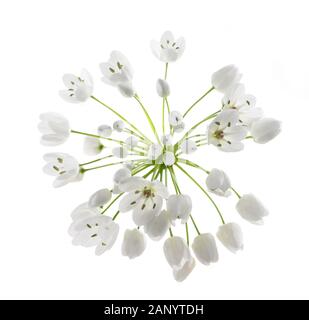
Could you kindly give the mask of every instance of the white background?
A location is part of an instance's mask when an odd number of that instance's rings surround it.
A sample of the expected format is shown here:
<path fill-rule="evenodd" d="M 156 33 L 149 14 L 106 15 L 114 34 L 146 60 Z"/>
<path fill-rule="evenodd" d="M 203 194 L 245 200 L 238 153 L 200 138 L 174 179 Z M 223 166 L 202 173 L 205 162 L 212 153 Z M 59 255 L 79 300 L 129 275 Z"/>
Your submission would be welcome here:
<path fill-rule="evenodd" d="M 308 281 L 309 260 L 308 255 L 308 122 L 309 58 L 308 35 L 309 25 L 307 1 L 136 1 L 68 1 L 12 1 L 0 3 L 1 56 L 0 65 L 1 98 L 1 159 L 0 262 L 0 298 L 38 299 L 262 299 L 309 298 Z M 152 38 L 158 38 L 168 28 L 178 36 L 183 35 L 187 41 L 187 48 L 182 58 L 170 67 L 169 78 L 172 89 L 170 100 L 173 109 L 183 110 L 209 87 L 212 72 L 229 63 L 237 64 L 244 75 L 243 80 L 249 91 L 257 96 L 259 105 L 267 115 L 283 120 L 283 132 L 277 139 L 266 145 L 258 145 L 246 140 L 245 152 L 233 154 L 221 153 L 209 146 L 194 154 L 194 160 L 203 163 L 207 168 L 218 167 L 227 171 L 235 187 L 243 193 L 253 192 L 261 198 L 271 212 L 263 227 L 257 227 L 241 220 L 234 210 L 236 198 L 218 199 L 227 220 L 241 223 L 245 237 L 245 250 L 235 256 L 220 246 L 220 262 L 208 268 L 199 264 L 186 281 L 180 284 L 174 281 L 162 251 L 163 242 L 156 243 L 149 241 L 146 252 L 138 259 L 130 261 L 120 254 L 121 234 L 114 248 L 101 257 L 96 257 L 92 249 L 73 247 L 67 229 L 70 223 L 70 212 L 74 207 L 87 199 L 97 189 L 111 185 L 112 170 L 92 172 L 80 183 L 57 189 L 51 187 L 52 179 L 41 172 L 43 164 L 42 155 L 51 150 L 40 145 L 37 127 L 39 113 L 50 111 L 60 112 L 69 118 L 73 129 L 94 132 L 99 124 L 112 122 L 116 118 L 92 101 L 76 105 L 67 104 L 60 99 L 57 92 L 62 88 L 61 75 L 66 72 L 78 73 L 82 67 L 88 68 L 95 78 L 95 95 L 115 106 L 133 121 L 140 124 L 144 119 L 135 102 L 121 97 L 117 90 L 101 83 L 98 64 L 106 60 L 113 49 L 121 50 L 127 55 L 135 69 L 134 83 L 155 120 L 159 120 L 161 100 L 157 97 L 154 88 L 155 80 L 163 75 L 163 66 L 150 52 L 149 43 Z M 202 231 L 215 232 L 220 222 L 214 210 L 201 193 L 179 175 L 184 191 L 193 195 L 194 205 L 193 213 Z M 197 107 L 188 125 L 215 110 L 220 102 L 220 94 L 214 93 Z M 73 153 L 82 163 L 90 158 L 82 154 L 83 138 L 74 136 L 64 145 L 51 149 Z M 133 225 L 128 214 L 118 217 L 122 232 Z M 198 172 L 191 171 L 202 183 L 205 178 Z M 182 225 L 174 233 L 185 236 Z"/>

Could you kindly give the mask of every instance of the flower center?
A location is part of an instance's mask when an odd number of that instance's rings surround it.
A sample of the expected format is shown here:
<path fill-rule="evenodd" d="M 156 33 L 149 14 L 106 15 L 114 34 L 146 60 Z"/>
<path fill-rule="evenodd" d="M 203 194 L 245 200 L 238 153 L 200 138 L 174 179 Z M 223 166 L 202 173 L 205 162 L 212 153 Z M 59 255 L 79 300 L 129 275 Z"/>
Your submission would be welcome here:
<path fill-rule="evenodd" d="M 214 132 L 213 136 L 217 139 L 223 139 L 224 137 L 224 132 L 221 130 L 216 130 L 218 131 Z"/>
<path fill-rule="evenodd" d="M 144 197 L 147 198 L 151 198 L 149 197 L 153 196 L 153 191 L 150 189 L 144 189 L 143 194 Z"/>

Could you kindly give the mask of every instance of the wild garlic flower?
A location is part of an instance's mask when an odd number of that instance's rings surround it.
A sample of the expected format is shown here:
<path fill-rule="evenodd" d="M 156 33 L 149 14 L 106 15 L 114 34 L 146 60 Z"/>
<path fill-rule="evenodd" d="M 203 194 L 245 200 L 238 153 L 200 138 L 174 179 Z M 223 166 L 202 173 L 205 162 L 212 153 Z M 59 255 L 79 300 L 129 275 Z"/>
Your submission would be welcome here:
<path fill-rule="evenodd" d="M 158 41 L 152 41 L 151 46 L 154 55 L 165 64 L 161 74 L 153 89 L 158 95 L 156 99 L 145 104 L 141 94 L 133 85 L 133 69 L 127 58 L 118 51 L 112 51 L 108 61 L 100 64 L 103 82 L 118 88 L 121 94 L 132 99 L 130 103 L 135 103 L 145 118 L 134 123 L 136 109 L 123 106 L 114 107 L 95 96 L 93 82 L 89 73 L 83 69 L 80 76 L 65 74 L 63 79 L 66 89 L 59 92 L 65 101 L 74 103 L 85 102 L 89 97 L 89 103 L 96 103 L 116 117 L 112 123 L 97 123 L 92 133 L 79 130 L 59 113 L 43 113 L 40 117 L 39 129 L 41 136 L 41 143 L 45 146 L 57 146 L 63 144 L 74 134 L 84 139 L 83 150 L 86 158 L 79 161 L 67 153 L 57 152 L 45 154 L 44 172 L 54 177 L 53 187 L 60 187 L 72 182 L 81 181 L 84 176 L 106 170 L 107 174 L 99 179 L 105 183 L 87 195 L 88 201 L 81 204 L 71 214 L 72 222 L 68 230 L 74 245 L 85 247 L 94 247 L 96 255 L 101 255 L 111 249 L 117 240 L 124 215 L 128 215 L 136 227 L 132 229 L 123 228 L 121 251 L 124 256 L 134 260 L 146 251 L 147 238 L 153 241 L 162 241 L 162 252 L 171 268 L 175 281 L 184 281 L 194 269 L 196 260 L 206 266 L 218 262 L 221 255 L 222 246 L 234 253 L 244 249 L 244 238 L 241 226 L 233 221 L 233 214 L 255 225 L 261 225 L 269 213 L 264 204 L 252 193 L 239 193 L 224 170 L 219 169 L 211 152 L 202 153 L 204 148 L 215 146 L 218 151 L 231 152 L 241 151 L 247 143 L 264 144 L 274 139 L 281 132 L 281 123 L 276 119 L 265 117 L 254 96 L 246 92 L 244 84 L 240 83 L 242 75 L 236 66 L 228 65 L 213 73 L 209 78 L 209 85 L 198 99 L 184 109 L 180 102 L 176 106 L 170 96 L 169 63 L 177 61 L 185 50 L 185 38 L 175 39 L 172 33 L 167 30 Z M 199 117 L 195 122 L 188 117 L 212 91 L 222 93 L 216 104 L 206 104 L 196 113 Z M 235 208 L 228 212 L 229 222 L 217 201 L 230 195 Z M 201 157 L 208 165 L 193 162 L 193 156 L 198 153 L 205 154 Z M 218 223 L 214 231 L 208 220 L 214 218 Z M 154 122 L 153 113 L 160 121 L 160 125 Z M 219 154 L 230 162 L 228 154 Z M 243 171 L 250 175 L 249 167 L 244 167 Z M 199 195 L 204 199 L 196 200 Z M 127 111 L 128 116 L 121 111 Z"/>

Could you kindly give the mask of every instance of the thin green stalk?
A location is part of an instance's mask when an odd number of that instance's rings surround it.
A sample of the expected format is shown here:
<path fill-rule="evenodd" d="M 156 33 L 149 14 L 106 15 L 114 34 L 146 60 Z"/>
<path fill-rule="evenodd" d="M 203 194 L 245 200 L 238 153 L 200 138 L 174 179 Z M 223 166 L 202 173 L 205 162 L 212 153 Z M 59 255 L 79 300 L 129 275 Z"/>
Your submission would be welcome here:
<path fill-rule="evenodd" d="M 148 138 L 133 124 L 129 121 L 123 116 L 115 110 L 110 106 L 106 104 L 97 98 L 93 96 L 91 96 L 91 98 L 99 103 L 105 107 L 116 115 L 130 126 L 141 135 L 145 139 L 151 143 L 153 142 Z"/>
<path fill-rule="evenodd" d="M 194 182 L 207 197 L 211 202 L 215 208 L 220 217 L 221 220 L 224 225 L 225 223 L 225 222 L 223 218 L 222 214 L 219 209 L 218 207 L 212 198 L 204 188 L 190 175 L 187 171 L 177 164 L 176 165 L 177 167 L 193 182 Z"/>
<path fill-rule="evenodd" d="M 186 229 L 186 233 L 187 245 L 189 246 L 190 245 L 189 236 L 188 223 L 185 224 Z"/>
<path fill-rule="evenodd" d="M 102 215 L 117 201 L 123 194 L 124 193 L 120 193 L 117 197 L 114 198 L 114 200 L 112 200 L 108 206 L 101 212 Z"/>
<path fill-rule="evenodd" d="M 148 146 L 148 143 L 144 140 L 146 139 L 134 131 L 130 129 L 126 128 L 125 127 L 124 132 L 125 132 L 135 136 L 135 137 L 139 138 L 140 142 L 141 142 Z"/>
<path fill-rule="evenodd" d="M 200 235 L 201 234 L 196 224 L 195 220 L 194 220 L 192 215 L 190 215 L 191 220 L 196 230 L 198 235 Z"/>
<path fill-rule="evenodd" d="M 137 102 L 138 102 L 144 113 L 153 132 L 159 144 L 161 144 L 161 142 L 156 130 L 155 126 L 147 110 L 137 95 L 134 96 L 134 97 Z"/>
<path fill-rule="evenodd" d="M 167 62 L 165 65 L 165 66 L 164 80 L 166 80 L 167 79 L 168 67 L 169 64 Z"/>
<path fill-rule="evenodd" d="M 205 169 L 199 165 L 191 161 L 186 159 L 178 158 L 178 162 L 185 164 L 192 167 L 197 168 L 203 171 L 208 174 L 211 172 Z"/>
<path fill-rule="evenodd" d="M 100 135 L 91 134 L 79 131 L 73 130 L 71 130 L 71 133 L 73 133 L 87 136 L 96 138 L 105 140 L 114 142 L 118 143 L 122 145 L 124 144 L 124 141 L 114 139 L 100 136 Z"/>
<path fill-rule="evenodd" d="M 167 97 L 163 99 L 165 99 L 165 100 L 168 112 L 168 116 L 170 116 L 170 107 Z M 169 124 L 170 129 L 170 133 L 172 136 L 174 132 L 173 131 L 173 127 L 170 125 Z"/>
<path fill-rule="evenodd" d="M 92 161 L 80 164 L 80 166 L 84 166 L 90 164 L 100 161 L 113 157 L 114 157 L 113 155 L 109 155 L 109 156 L 104 157 L 93 160 Z"/>
<path fill-rule="evenodd" d="M 184 114 L 183 117 L 184 119 L 186 116 L 198 103 L 212 91 L 216 88 L 212 87 L 204 94 L 191 105 Z"/>
<path fill-rule="evenodd" d="M 165 98 L 163 98 L 162 101 L 162 127 L 163 135 L 165 135 Z"/>
<path fill-rule="evenodd" d="M 232 187 L 229 188 L 235 193 L 235 195 L 240 199 L 241 199 L 241 195 Z"/>
<path fill-rule="evenodd" d="M 100 166 L 89 168 L 83 170 L 83 172 L 85 172 L 98 169 L 102 168 L 116 165 L 125 163 L 127 161 L 119 161 L 121 162 L 116 162 L 107 164 Z M 140 160 L 138 159 L 134 159 L 136 160 L 131 160 L 133 161 Z"/>

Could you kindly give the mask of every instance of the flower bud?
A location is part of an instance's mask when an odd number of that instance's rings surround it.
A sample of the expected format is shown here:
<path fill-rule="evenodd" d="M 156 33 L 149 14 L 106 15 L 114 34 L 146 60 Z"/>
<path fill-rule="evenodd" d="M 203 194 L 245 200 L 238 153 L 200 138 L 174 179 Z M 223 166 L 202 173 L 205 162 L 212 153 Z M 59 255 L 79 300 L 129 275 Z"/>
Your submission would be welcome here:
<path fill-rule="evenodd" d="M 157 92 L 160 97 L 165 98 L 170 95 L 170 89 L 169 85 L 167 81 L 162 79 L 158 79 L 156 85 Z"/>
<path fill-rule="evenodd" d="M 251 134 L 255 142 L 258 143 L 263 144 L 268 142 L 276 137 L 281 131 L 281 122 L 275 119 L 269 118 L 262 118 L 262 119 L 255 121 L 251 126 Z"/>

